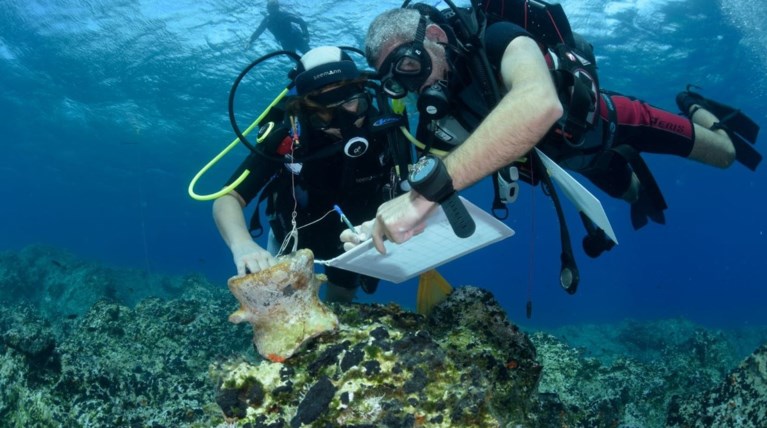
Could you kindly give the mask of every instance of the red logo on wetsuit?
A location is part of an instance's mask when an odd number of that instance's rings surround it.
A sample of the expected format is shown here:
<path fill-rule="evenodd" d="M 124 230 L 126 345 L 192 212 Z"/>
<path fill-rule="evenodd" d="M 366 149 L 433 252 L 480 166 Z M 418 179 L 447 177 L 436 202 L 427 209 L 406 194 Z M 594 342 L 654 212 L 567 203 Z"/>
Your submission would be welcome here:
<path fill-rule="evenodd" d="M 679 124 L 658 119 L 656 116 L 651 119 L 651 125 L 656 128 L 660 129 L 664 129 L 673 132 L 684 135 L 686 130 L 685 131 L 685 127 Z"/>

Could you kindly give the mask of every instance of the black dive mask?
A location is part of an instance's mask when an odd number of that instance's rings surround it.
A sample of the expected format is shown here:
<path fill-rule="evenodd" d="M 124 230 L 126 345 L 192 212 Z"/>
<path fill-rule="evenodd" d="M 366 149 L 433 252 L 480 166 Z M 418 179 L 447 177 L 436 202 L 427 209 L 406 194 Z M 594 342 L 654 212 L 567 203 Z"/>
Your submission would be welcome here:
<path fill-rule="evenodd" d="M 429 53 L 424 49 L 425 31 L 427 23 L 425 18 L 421 16 L 414 40 L 399 46 L 387 56 L 380 67 L 382 89 L 391 97 L 397 99 L 404 97 L 408 91 L 417 93 L 431 74 L 432 68 L 432 63 Z"/>
<path fill-rule="evenodd" d="M 328 92 L 307 96 L 305 107 L 308 113 L 310 124 L 314 129 L 325 130 L 332 128 L 344 129 L 347 124 L 352 124 L 360 118 L 365 117 L 370 107 L 370 97 L 364 89 L 356 85 L 346 85 Z"/>

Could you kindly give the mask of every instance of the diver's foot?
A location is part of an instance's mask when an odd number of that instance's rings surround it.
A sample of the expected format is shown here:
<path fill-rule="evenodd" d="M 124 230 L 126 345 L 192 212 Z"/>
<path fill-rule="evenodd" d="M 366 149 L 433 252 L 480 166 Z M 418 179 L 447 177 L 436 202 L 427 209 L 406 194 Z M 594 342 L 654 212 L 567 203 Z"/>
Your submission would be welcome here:
<path fill-rule="evenodd" d="M 690 118 L 694 112 L 693 107 L 698 105 L 698 108 L 702 108 L 707 109 L 705 103 L 705 99 L 697 93 L 687 90 L 679 93 L 676 97 L 676 103 L 682 113 Z"/>

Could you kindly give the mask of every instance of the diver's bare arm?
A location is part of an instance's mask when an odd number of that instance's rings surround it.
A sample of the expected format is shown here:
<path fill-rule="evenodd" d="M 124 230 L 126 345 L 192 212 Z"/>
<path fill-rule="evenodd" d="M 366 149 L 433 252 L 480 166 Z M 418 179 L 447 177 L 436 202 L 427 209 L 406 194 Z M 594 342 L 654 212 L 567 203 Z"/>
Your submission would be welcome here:
<path fill-rule="evenodd" d="M 235 190 L 215 200 L 213 207 L 213 213 L 216 224 L 222 237 L 230 249 L 239 275 L 256 272 L 274 265 L 275 259 L 268 251 L 257 244 L 251 237 L 246 225 L 242 209 L 246 204 Z"/>
<path fill-rule="evenodd" d="M 523 156 L 539 142 L 562 113 L 562 107 L 560 103 L 543 56 L 536 42 L 527 37 L 517 37 L 506 48 L 501 64 L 501 72 L 505 86 L 509 91 L 469 138 L 445 159 L 445 163 L 452 178 L 454 187 L 459 190 L 469 186 L 502 167 Z"/>
<path fill-rule="evenodd" d="M 269 18 L 268 16 L 264 17 L 264 18 L 259 26 L 252 34 L 248 42 L 248 46 L 252 45 L 260 36 L 265 30 L 267 26 Z"/>
<path fill-rule="evenodd" d="M 230 249 L 234 246 L 246 242 L 253 241 L 247 229 L 243 211 L 244 204 L 239 196 L 236 192 L 231 192 L 215 200 L 213 206 L 213 216 L 217 227 L 224 241 Z"/>

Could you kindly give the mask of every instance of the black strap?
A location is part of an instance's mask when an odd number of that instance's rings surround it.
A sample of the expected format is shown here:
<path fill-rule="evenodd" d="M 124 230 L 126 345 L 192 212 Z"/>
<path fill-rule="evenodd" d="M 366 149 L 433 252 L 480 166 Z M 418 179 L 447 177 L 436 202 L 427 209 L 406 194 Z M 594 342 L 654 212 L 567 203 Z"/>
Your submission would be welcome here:
<path fill-rule="evenodd" d="M 534 174 L 530 175 L 537 178 L 541 182 L 545 192 L 551 198 L 555 208 L 560 228 L 561 252 L 560 258 L 561 262 L 560 277 L 560 285 L 570 294 L 574 294 L 578 287 L 580 278 L 579 273 L 573 252 L 568 228 L 560 200 L 552 181 L 536 152 L 532 151 L 528 156 L 530 168 Z M 500 200 L 500 191 L 498 181 L 498 175 L 500 174 L 497 170 L 493 175 L 494 196 L 493 207 L 493 215 L 502 220 L 508 217 L 508 207 Z M 504 216 L 502 217 L 497 214 L 495 210 L 504 210 Z M 531 180 L 531 186 L 537 184 L 537 181 Z M 528 301 L 528 311 L 531 311 L 531 303 Z"/>
<path fill-rule="evenodd" d="M 504 220 L 508 218 L 509 210 L 506 203 L 501 200 L 499 182 L 500 172 L 494 172 L 492 177 L 493 183 L 494 193 L 494 197 L 492 205 L 492 213 L 494 217 L 500 220 Z M 503 212 L 501 214 L 497 213 L 497 211 Z"/>
<path fill-rule="evenodd" d="M 379 120 L 383 118 L 386 122 L 392 125 L 381 126 L 381 132 L 385 132 L 388 148 L 391 158 L 397 167 L 398 173 L 397 184 L 407 181 L 409 172 L 408 168 L 413 161 L 409 143 L 399 128 L 403 125 L 407 130 L 409 126 L 406 110 L 400 114 L 394 113 L 390 104 L 384 92 L 379 88 L 374 89 L 381 116 L 374 123 L 374 129 Z M 399 193 L 402 189 L 394 189 Z"/>
<path fill-rule="evenodd" d="M 602 92 L 600 94 L 607 109 L 608 117 L 608 123 L 603 125 L 603 144 L 604 142 L 603 150 L 608 150 L 612 148 L 615 140 L 615 136 L 617 129 L 617 114 L 615 106 L 608 93 Z"/>
<path fill-rule="evenodd" d="M 263 233 L 263 228 L 261 224 L 260 217 L 260 210 L 259 208 L 262 198 L 259 198 L 250 220 L 249 225 L 249 231 L 250 235 L 254 238 L 260 237 Z"/>
<path fill-rule="evenodd" d="M 530 153 L 532 161 L 533 167 L 543 183 L 555 207 L 560 228 L 560 236 L 562 249 L 561 254 L 560 285 L 570 294 L 575 294 L 579 281 L 579 271 L 576 264 L 572 249 L 570 237 L 561 203 L 552 181 L 536 152 L 534 151 Z"/>

